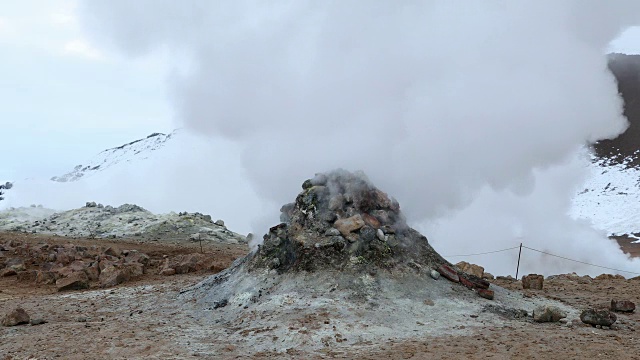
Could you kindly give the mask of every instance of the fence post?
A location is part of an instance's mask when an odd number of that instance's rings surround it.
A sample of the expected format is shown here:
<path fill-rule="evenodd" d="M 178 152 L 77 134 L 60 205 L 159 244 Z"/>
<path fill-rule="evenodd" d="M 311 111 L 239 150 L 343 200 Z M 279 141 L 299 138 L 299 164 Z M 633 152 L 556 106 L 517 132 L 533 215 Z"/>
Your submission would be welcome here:
<path fill-rule="evenodd" d="M 516 275 L 515 279 L 517 280 L 518 279 L 519 267 L 521 255 L 522 245 L 522 243 L 520 243 L 519 252 L 518 260 L 517 265 Z"/>

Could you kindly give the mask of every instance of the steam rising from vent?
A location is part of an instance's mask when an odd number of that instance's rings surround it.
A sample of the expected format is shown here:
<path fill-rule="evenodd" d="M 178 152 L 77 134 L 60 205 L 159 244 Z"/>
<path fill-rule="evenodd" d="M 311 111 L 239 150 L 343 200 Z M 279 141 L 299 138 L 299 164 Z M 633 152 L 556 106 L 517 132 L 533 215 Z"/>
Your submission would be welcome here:
<path fill-rule="evenodd" d="M 484 198 L 496 196 L 502 205 L 527 201 L 532 204 L 530 212 L 520 207 L 495 227 L 502 229 L 504 242 L 511 241 L 523 230 L 539 248 L 562 250 L 555 237 L 573 241 L 576 227 L 590 232 L 566 216 L 570 197 L 582 178 L 579 167 L 566 167 L 584 145 L 620 134 L 627 127 L 613 77 L 607 69 L 604 49 L 626 27 L 639 22 L 640 3 L 633 1 L 489 1 L 477 2 L 443 1 L 410 2 L 222 1 L 132 1 L 84 2 L 85 23 L 99 37 L 108 39 L 133 56 L 161 47 L 190 57 L 187 71 L 176 71 L 169 79 L 178 117 L 193 131 L 236 141 L 241 147 L 243 164 L 258 193 L 275 204 L 284 204 L 307 174 L 336 168 L 361 169 L 379 186 L 397 198 L 412 223 L 424 223 L 426 235 L 435 221 L 472 205 L 484 204 L 473 223 L 493 219 L 499 210 Z M 475 231 L 461 218 L 457 228 L 475 236 L 435 237 L 434 245 L 450 249 L 495 248 L 495 231 Z M 605 264 L 618 263 L 626 258 L 618 251 L 606 251 Z M 554 214 L 553 230 L 538 221 L 547 218 L 541 214 Z M 588 245 L 589 253 L 572 248 L 588 259 L 599 245 Z M 550 196 L 533 197 L 540 192 L 563 199 L 545 204 Z M 601 234 L 589 234 L 606 248 Z M 480 196 L 483 203 L 473 203 Z"/>

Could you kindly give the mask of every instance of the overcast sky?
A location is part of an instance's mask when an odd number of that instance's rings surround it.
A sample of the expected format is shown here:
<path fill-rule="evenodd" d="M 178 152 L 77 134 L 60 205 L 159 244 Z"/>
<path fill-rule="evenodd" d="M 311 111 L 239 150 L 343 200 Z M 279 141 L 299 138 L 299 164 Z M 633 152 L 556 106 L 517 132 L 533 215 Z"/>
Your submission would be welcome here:
<path fill-rule="evenodd" d="M 0 148 L 0 181 L 35 176 L 53 176 L 66 171 L 104 149 L 122 144 L 145 136 L 153 132 L 168 132 L 177 126 L 167 96 L 165 83 L 169 68 L 165 53 L 156 53 L 134 60 L 124 57 L 115 51 L 99 47 L 89 41 L 78 21 L 77 2 L 73 0 L 16 0 L 4 1 L 0 10 Z M 612 51 L 636 53 L 640 50 L 640 31 L 634 28 L 613 44 Z"/>

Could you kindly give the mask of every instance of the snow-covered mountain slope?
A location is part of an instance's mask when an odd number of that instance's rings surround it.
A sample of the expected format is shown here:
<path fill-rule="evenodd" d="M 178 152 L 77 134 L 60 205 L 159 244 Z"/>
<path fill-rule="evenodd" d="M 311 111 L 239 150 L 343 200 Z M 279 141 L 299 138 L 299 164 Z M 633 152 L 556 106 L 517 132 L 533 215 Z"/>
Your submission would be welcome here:
<path fill-rule="evenodd" d="M 63 175 L 51 177 L 52 181 L 62 182 L 77 181 L 82 178 L 93 175 L 121 163 L 131 163 L 148 159 L 155 151 L 164 147 L 171 138 L 175 136 L 178 130 L 176 130 L 169 134 L 154 133 L 143 139 L 138 140 L 113 148 L 105 150 L 101 152 L 83 165 L 78 165 L 71 171 Z"/>
<path fill-rule="evenodd" d="M 634 161 L 630 156 L 619 162 L 613 162 L 608 159 L 599 159 L 595 157 L 589 167 L 589 175 L 582 190 L 574 197 L 571 212 L 572 217 L 590 220 L 594 227 L 604 231 L 611 235 L 629 235 L 640 236 L 640 170 L 634 167 L 627 166 Z"/>

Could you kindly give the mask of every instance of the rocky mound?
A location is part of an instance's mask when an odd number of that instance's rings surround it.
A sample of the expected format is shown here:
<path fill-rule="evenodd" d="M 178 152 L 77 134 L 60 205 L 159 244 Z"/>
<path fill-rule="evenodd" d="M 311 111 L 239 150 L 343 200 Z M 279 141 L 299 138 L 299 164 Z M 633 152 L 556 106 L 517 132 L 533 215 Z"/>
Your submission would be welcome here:
<path fill-rule="evenodd" d="M 507 321 L 521 321 L 531 315 L 537 306 L 553 305 L 577 317 L 576 309 L 541 298 L 526 298 L 490 284 L 484 280 L 461 271 L 441 257 L 429 244 L 427 238 L 408 226 L 397 202 L 371 184 L 363 174 L 340 171 L 317 175 L 303 183 L 303 189 L 294 202 L 282 207 L 281 223 L 271 228 L 263 238 L 264 242 L 256 251 L 237 261 L 229 268 L 182 292 L 180 296 L 190 316 L 218 325 L 186 334 L 192 346 L 204 345 L 212 337 L 222 336 L 231 343 L 249 341 L 252 351 L 273 351 L 274 339 L 284 348 L 303 346 L 315 349 L 346 346 L 395 338 L 408 338 L 416 336 L 464 333 L 475 326 L 500 325 Z M 470 324 L 469 317 L 479 320 Z"/>
<path fill-rule="evenodd" d="M 182 212 L 156 215 L 138 205 L 126 204 L 116 207 L 89 202 L 82 208 L 61 212 L 36 207 L 30 208 L 13 208 L 0 212 L 0 230 L 73 237 L 110 238 L 133 238 L 143 241 L 210 241 L 233 244 L 246 243 L 246 237 L 231 231 L 227 229 L 222 220 L 213 221 L 210 215 Z"/>
<path fill-rule="evenodd" d="M 363 174 L 354 174 L 344 171 L 337 171 L 328 175 L 320 174 L 303 184 L 303 190 L 297 197 L 295 202 L 282 207 L 281 224 L 272 227 L 263 239 L 263 243 L 249 264 L 249 268 L 272 268 L 281 273 L 287 271 L 313 271 L 325 269 L 364 271 L 375 268 L 386 269 L 396 269 L 407 267 L 429 270 L 448 263 L 434 251 L 425 237 L 407 225 L 396 200 L 371 185 Z"/>

